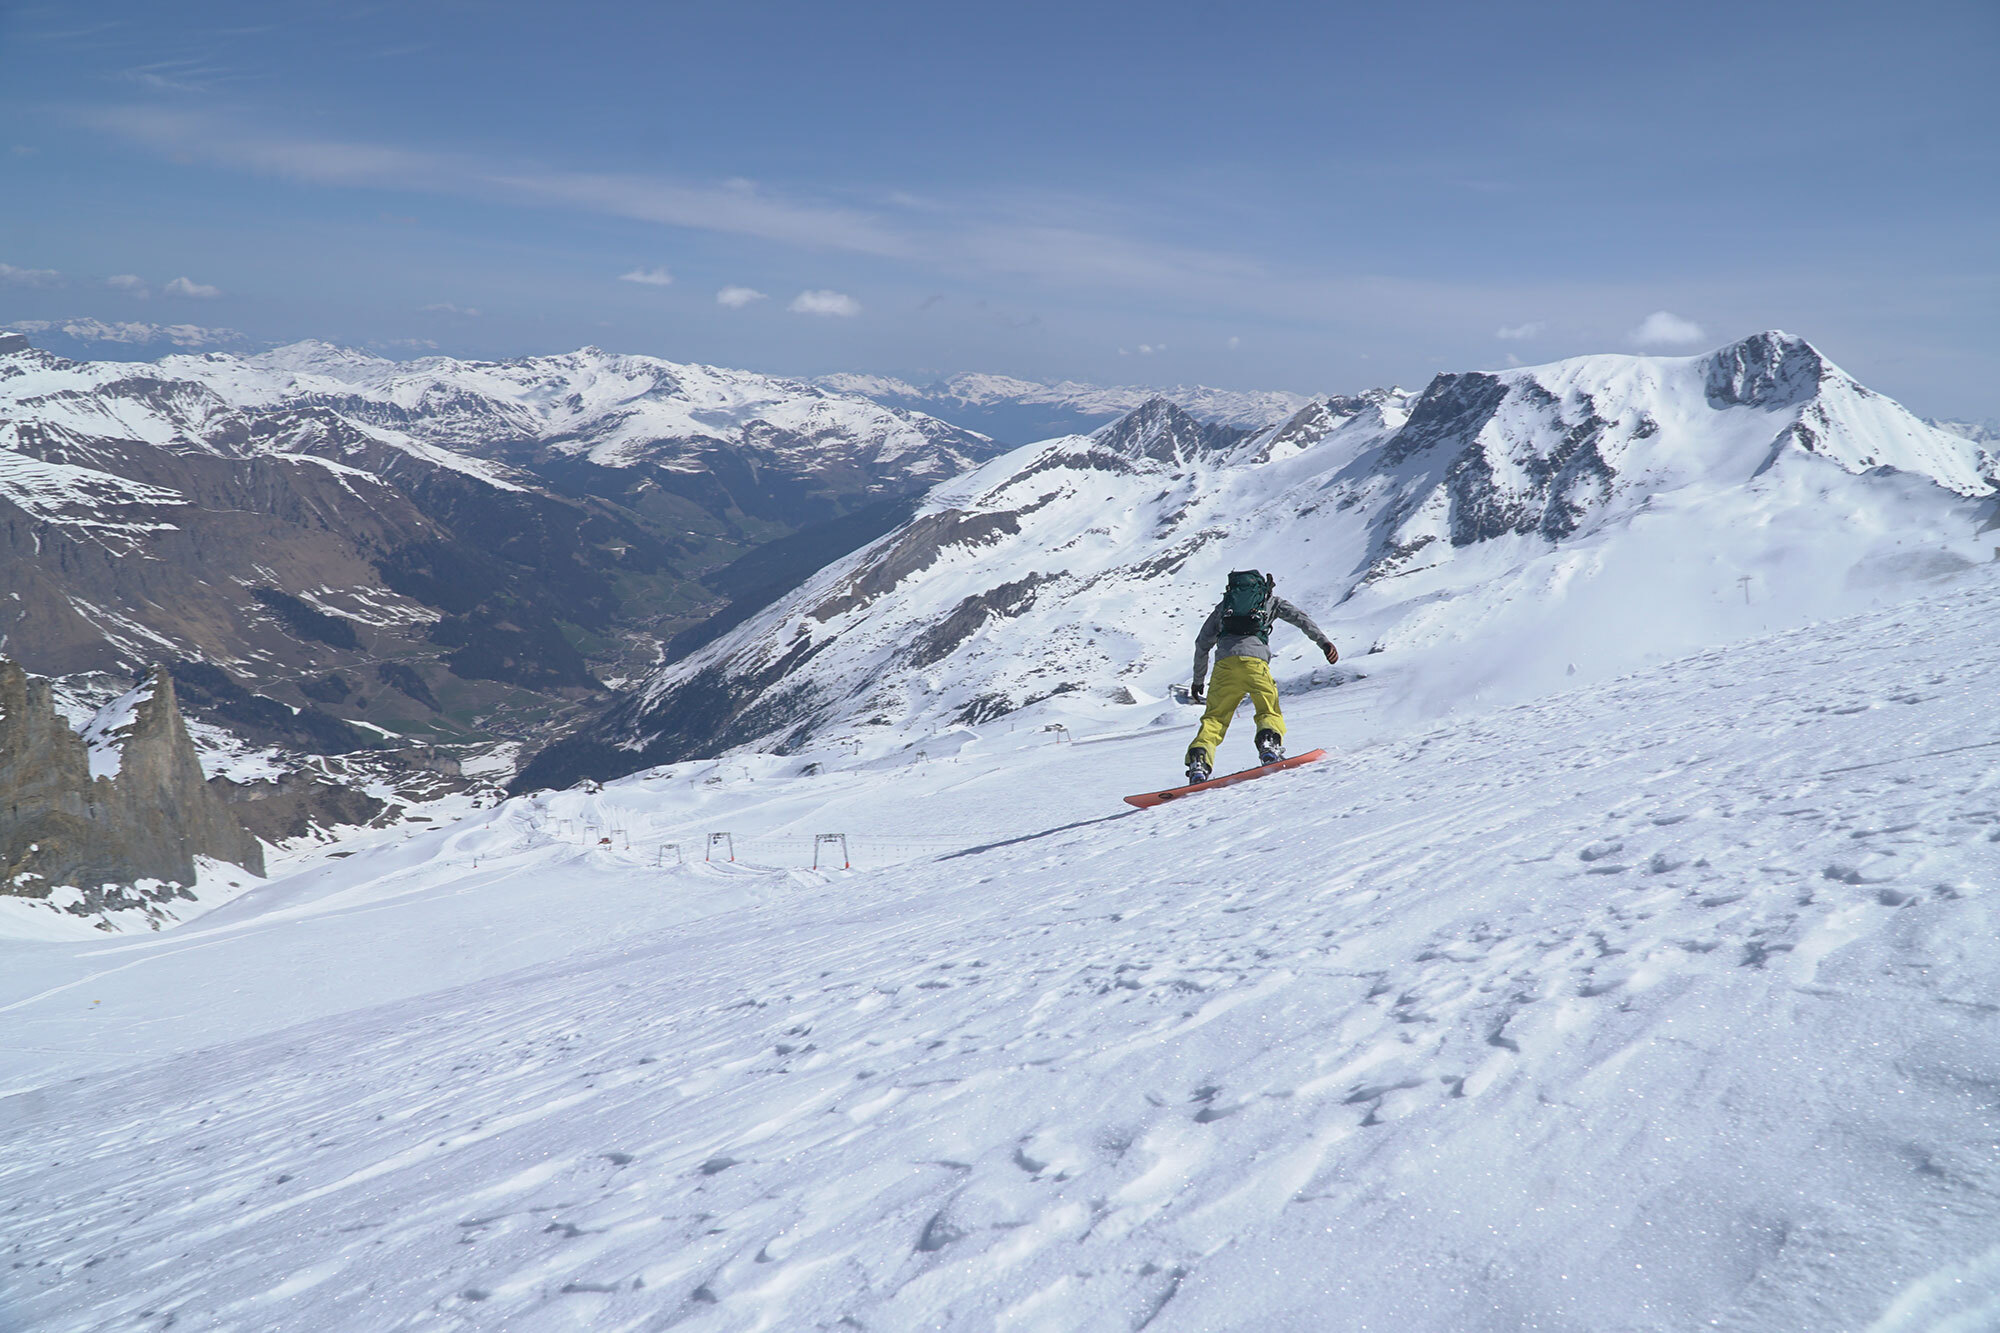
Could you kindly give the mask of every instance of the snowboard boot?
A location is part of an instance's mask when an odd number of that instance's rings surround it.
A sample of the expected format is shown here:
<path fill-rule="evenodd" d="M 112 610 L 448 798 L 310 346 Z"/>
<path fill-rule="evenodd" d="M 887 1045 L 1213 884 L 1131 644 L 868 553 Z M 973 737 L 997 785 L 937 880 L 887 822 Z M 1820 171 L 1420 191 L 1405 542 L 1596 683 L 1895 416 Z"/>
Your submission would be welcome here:
<path fill-rule="evenodd" d="M 1198 748 L 1190 748 L 1185 757 L 1187 784 L 1194 785 L 1206 781 L 1211 775 L 1211 767 L 1205 752 Z"/>
<path fill-rule="evenodd" d="M 1285 756 L 1282 738 L 1279 733 L 1271 729 L 1263 729 L 1256 732 L 1255 741 L 1261 763 L 1267 765 L 1281 761 Z"/>

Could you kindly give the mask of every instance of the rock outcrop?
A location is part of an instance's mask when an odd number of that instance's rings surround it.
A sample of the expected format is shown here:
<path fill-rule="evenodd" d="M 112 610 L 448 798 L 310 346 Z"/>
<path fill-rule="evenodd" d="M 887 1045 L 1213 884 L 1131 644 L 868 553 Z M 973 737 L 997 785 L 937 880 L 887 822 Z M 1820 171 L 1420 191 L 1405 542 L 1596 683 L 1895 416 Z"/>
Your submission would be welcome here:
<path fill-rule="evenodd" d="M 59 889 L 72 888 L 80 895 L 69 910 L 92 914 L 186 893 L 195 881 L 197 856 L 226 861 L 263 875 L 263 848 L 205 778 L 176 701 L 172 676 L 164 667 L 155 667 L 140 685 L 100 711 L 79 736 L 58 712 L 49 683 L 29 676 L 15 663 L 0 658 L 0 894 L 47 899 Z"/>

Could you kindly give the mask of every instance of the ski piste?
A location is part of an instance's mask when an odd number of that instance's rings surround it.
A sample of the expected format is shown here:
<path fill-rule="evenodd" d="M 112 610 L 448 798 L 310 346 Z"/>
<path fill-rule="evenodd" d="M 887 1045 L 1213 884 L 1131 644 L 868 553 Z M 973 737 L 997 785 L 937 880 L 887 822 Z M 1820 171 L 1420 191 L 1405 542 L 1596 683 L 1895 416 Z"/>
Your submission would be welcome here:
<path fill-rule="evenodd" d="M 1224 787 L 1309 763 L 1326 756 L 1325 749 L 1315 749 L 1305 753 L 1197 783 L 1123 797 L 1126 804 L 1141 808 L 1149 808 L 1190 795 Z"/>

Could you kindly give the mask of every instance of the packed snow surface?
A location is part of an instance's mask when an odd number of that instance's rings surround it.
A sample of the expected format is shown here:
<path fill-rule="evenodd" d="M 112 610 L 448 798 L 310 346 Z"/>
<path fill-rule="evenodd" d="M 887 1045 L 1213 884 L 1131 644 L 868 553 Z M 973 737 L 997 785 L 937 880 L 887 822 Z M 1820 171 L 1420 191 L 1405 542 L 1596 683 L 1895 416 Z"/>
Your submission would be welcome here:
<path fill-rule="evenodd" d="M 156 937 L 1 945 L 0 1328 L 706 1330 L 1727 1330 L 1896 1333 L 2000 1326 L 2000 575 L 1981 565 L 1846 618 L 1772 633 L 1499 710 L 1399 724 L 1397 671 L 1289 695 L 1293 748 L 1328 745 L 1332 759 L 1153 811 L 1128 811 L 1118 796 L 1173 780 L 1194 712 L 1147 704 L 1137 725 L 1046 734 L 992 723 L 901 754 L 732 757 L 470 812 L 447 828 L 380 833 Z M 854 870 L 805 868 L 826 833 L 847 833 Z M 1248 761 L 1244 718 L 1222 758 Z"/>

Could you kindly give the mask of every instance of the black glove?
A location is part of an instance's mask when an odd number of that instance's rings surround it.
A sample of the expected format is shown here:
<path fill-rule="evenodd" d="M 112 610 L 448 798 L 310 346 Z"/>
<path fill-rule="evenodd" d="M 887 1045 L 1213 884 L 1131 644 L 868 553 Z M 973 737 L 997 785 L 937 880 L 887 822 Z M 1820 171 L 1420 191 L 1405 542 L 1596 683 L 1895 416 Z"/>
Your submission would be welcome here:
<path fill-rule="evenodd" d="M 1189 688 L 1189 697 L 1192 702 L 1199 703 L 1205 702 L 1205 688 L 1202 682 L 1196 680 Z"/>
<path fill-rule="evenodd" d="M 1337 663 L 1339 659 L 1339 655 L 1336 647 L 1330 642 L 1324 645 L 1324 653 L 1326 660 L 1329 664 Z"/>

